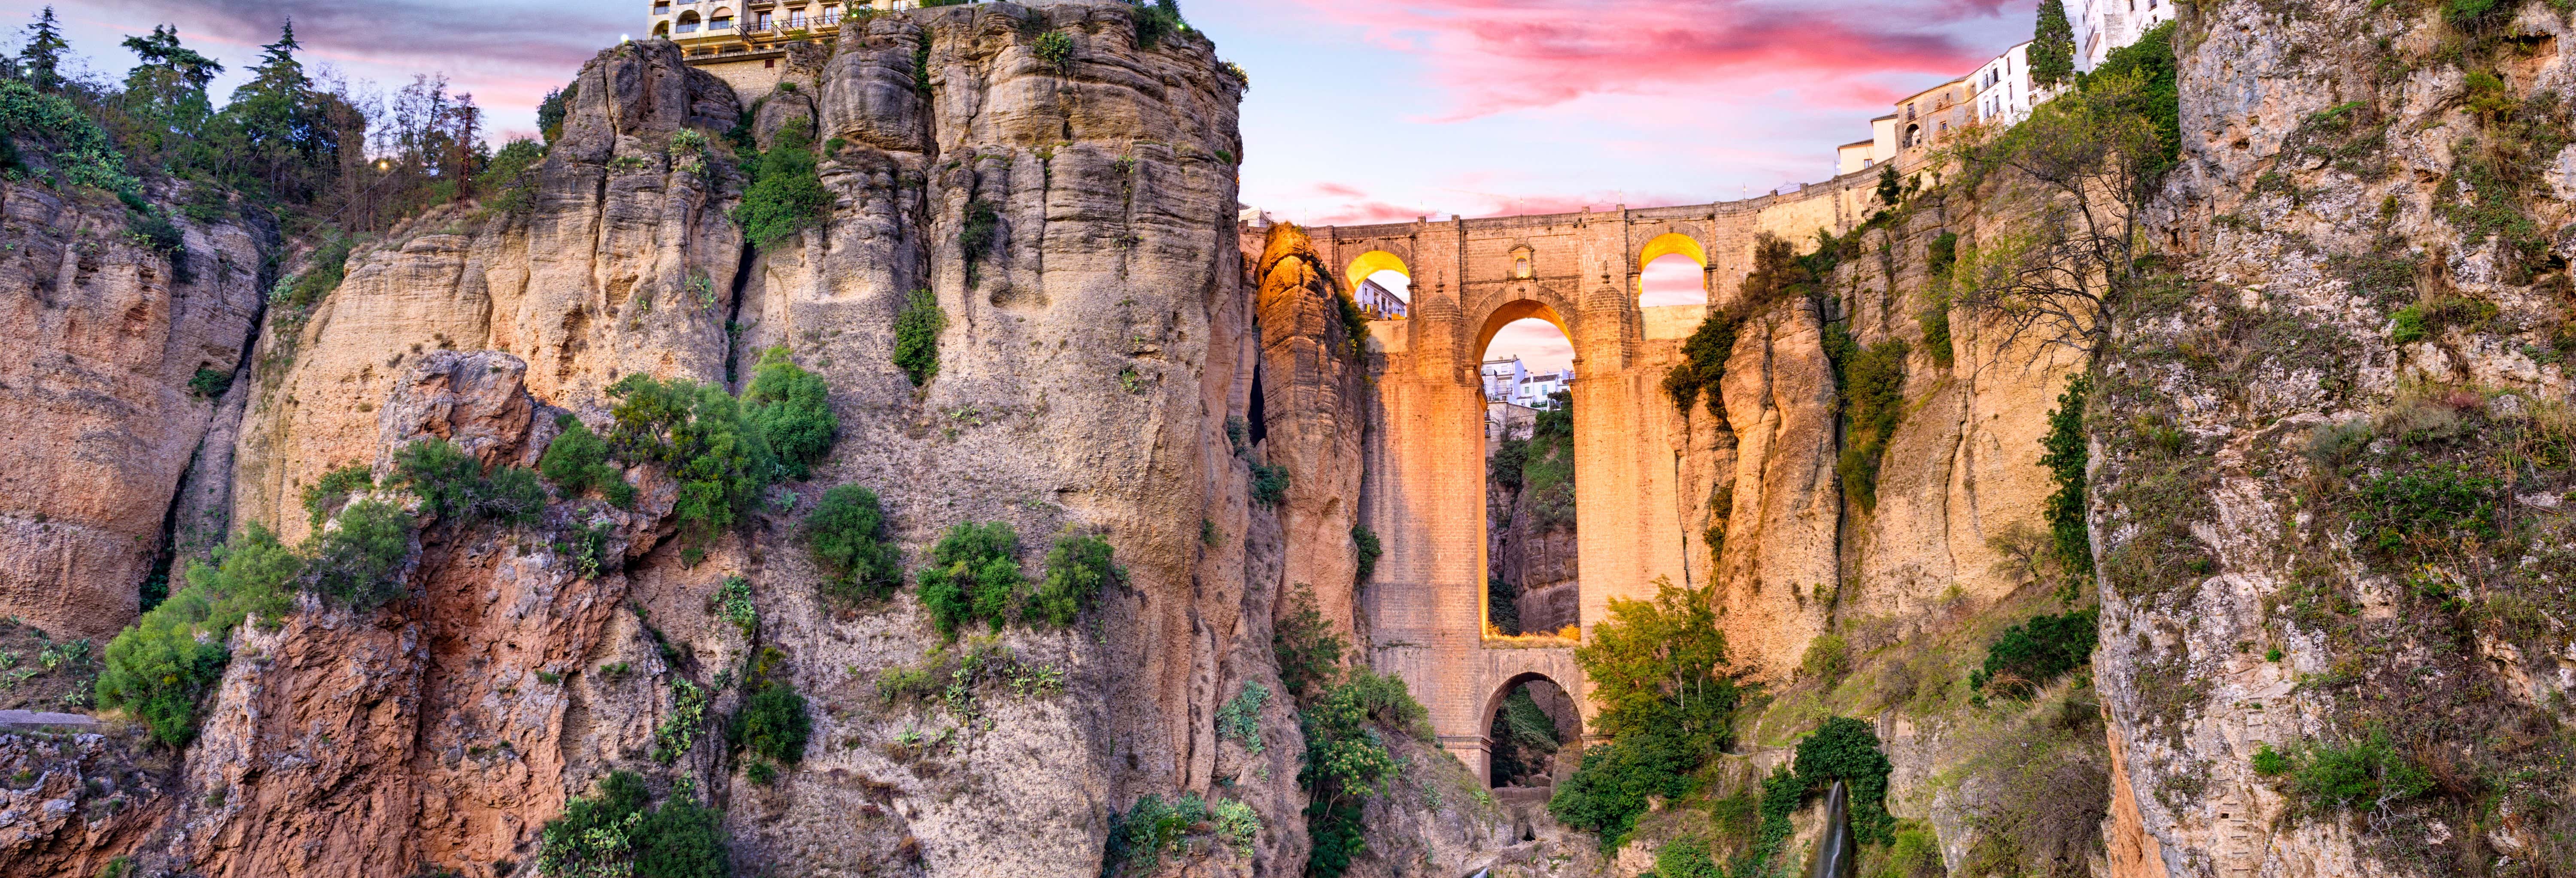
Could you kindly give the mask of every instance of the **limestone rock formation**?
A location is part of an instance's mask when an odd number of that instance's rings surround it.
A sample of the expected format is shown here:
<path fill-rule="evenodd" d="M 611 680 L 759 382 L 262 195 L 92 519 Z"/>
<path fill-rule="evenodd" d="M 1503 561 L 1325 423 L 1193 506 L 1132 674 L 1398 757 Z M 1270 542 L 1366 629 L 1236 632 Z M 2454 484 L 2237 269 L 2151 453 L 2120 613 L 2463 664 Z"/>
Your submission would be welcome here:
<path fill-rule="evenodd" d="M 0 292 L 0 385 L 0 615 L 13 615 L 59 636 L 105 638 L 135 618 L 139 588 L 163 551 L 171 501 L 220 403 L 243 364 L 242 351 L 261 312 L 267 231 L 236 218 L 205 225 L 181 218 L 187 281 L 168 259 L 128 234 L 128 209 L 105 195 L 67 195 L 31 182 L 0 182 Z"/>

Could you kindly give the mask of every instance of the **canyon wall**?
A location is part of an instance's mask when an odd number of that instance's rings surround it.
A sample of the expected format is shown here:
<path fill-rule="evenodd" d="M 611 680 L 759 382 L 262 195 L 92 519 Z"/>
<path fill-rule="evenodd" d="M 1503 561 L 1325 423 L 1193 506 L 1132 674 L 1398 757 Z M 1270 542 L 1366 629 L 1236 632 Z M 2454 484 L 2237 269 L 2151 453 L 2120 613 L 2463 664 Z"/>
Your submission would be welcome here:
<path fill-rule="evenodd" d="M 275 231 L 242 218 L 229 204 L 204 223 L 170 210 L 185 242 L 177 256 L 167 256 L 129 231 L 129 209 L 99 190 L 57 191 L 32 181 L 0 181 L 0 235 L 12 245 L 0 254 L 0 347 L 12 353 L 0 359 L 0 611 L 64 638 L 111 636 L 139 613 L 139 590 L 165 552 L 174 494 L 229 394 L 261 310 Z M 176 183 L 153 200 L 175 203 L 195 184 Z"/>

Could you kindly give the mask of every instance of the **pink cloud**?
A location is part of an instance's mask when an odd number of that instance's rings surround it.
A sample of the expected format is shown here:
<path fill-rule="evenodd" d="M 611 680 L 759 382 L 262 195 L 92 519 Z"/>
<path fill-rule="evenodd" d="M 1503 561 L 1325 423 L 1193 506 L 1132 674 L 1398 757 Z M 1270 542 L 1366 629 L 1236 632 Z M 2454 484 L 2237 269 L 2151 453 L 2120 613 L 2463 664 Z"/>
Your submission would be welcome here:
<path fill-rule="evenodd" d="M 1390 51 L 1420 55 L 1453 99 L 1449 120 L 1566 103 L 1589 95 L 1611 93 L 1690 95 L 1715 85 L 1730 92 L 1785 89 L 1814 104 L 1857 106 L 1884 103 L 1902 96 L 1895 86 L 1875 80 L 1893 74 L 1957 75 L 1968 72 L 2003 46 L 1966 45 L 1946 32 L 1964 16 L 1996 16 L 2001 0 L 1959 0 L 1931 3 L 1873 2 L 1785 7 L 1738 0 L 1667 0 L 1657 3 L 1604 3 L 1597 0 L 1302 0 L 1332 20 L 1360 27 L 1366 41 Z"/>

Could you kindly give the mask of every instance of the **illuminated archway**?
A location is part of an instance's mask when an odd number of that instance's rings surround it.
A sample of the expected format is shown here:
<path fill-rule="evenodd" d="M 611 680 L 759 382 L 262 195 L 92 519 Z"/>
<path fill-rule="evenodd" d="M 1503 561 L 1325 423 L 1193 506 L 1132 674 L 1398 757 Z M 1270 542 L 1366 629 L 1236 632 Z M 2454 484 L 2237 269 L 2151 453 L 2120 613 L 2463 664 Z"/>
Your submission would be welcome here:
<path fill-rule="evenodd" d="M 1355 291 L 1361 282 L 1381 272 L 1392 271 L 1403 275 L 1409 280 L 1412 274 L 1409 268 L 1401 258 L 1387 252 L 1374 250 L 1362 254 L 1351 263 L 1345 275 L 1345 282 Z"/>
<path fill-rule="evenodd" d="M 1668 233 L 1650 240 L 1641 251 L 1638 263 L 1640 271 L 1638 295 L 1640 307 L 1703 305 L 1707 303 L 1706 270 L 1708 259 L 1705 251 L 1695 239 L 1678 233 Z"/>
<path fill-rule="evenodd" d="M 657 38 L 663 38 L 667 39 L 671 33 L 671 25 L 668 21 L 656 24 L 652 35 Z"/>
<path fill-rule="evenodd" d="M 1580 595 L 1575 552 L 1576 510 L 1574 424 L 1574 351 L 1568 326 L 1555 307 L 1522 298 L 1493 309 L 1485 319 L 1476 344 L 1480 436 L 1486 477 L 1481 481 L 1487 549 L 1480 580 L 1480 634 L 1487 642 L 1550 646 L 1579 634 Z"/>
<path fill-rule="evenodd" d="M 1515 786 L 1515 778 L 1546 776 L 1555 762 L 1580 749 L 1583 730 L 1581 713 L 1573 692 L 1561 682 L 1539 672 L 1523 672 L 1507 679 L 1484 698 L 1479 715 L 1488 743 L 1487 782 L 1489 787 Z M 1516 692 L 1530 695 L 1528 706 L 1514 706 Z M 1526 715 L 1535 706 L 1538 716 Z"/>

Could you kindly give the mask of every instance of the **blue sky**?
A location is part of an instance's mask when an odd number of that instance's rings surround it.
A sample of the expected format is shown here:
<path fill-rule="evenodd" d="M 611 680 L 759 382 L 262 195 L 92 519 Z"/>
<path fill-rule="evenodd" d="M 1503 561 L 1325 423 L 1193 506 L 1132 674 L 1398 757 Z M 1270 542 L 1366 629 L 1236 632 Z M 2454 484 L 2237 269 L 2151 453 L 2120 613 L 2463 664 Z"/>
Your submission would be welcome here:
<path fill-rule="evenodd" d="M 1833 146 L 1867 136 L 1867 122 L 1896 98 L 1968 71 L 2029 33 L 2035 0 L 1652 0 L 1181 0 L 1183 11 L 1253 82 L 1243 107 L 1243 202 L 1306 224 L 1345 224 L 1685 203 L 1730 199 L 1831 176 Z M 229 66 L 215 91 L 227 95 L 290 14 L 311 61 L 329 65 L 354 84 L 391 93 L 420 73 L 442 73 L 486 108 L 497 136 L 533 131 L 533 106 L 598 50 L 642 29 L 647 0 L 329 0 L 87 0 L 53 3 L 87 69 L 114 80 L 132 63 L 119 41 L 164 22 L 178 25 L 183 41 Z M 43 2 L 0 0 L 10 45 Z M 1690 273 L 1656 273 L 1649 292 L 1692 285 Z"/>

